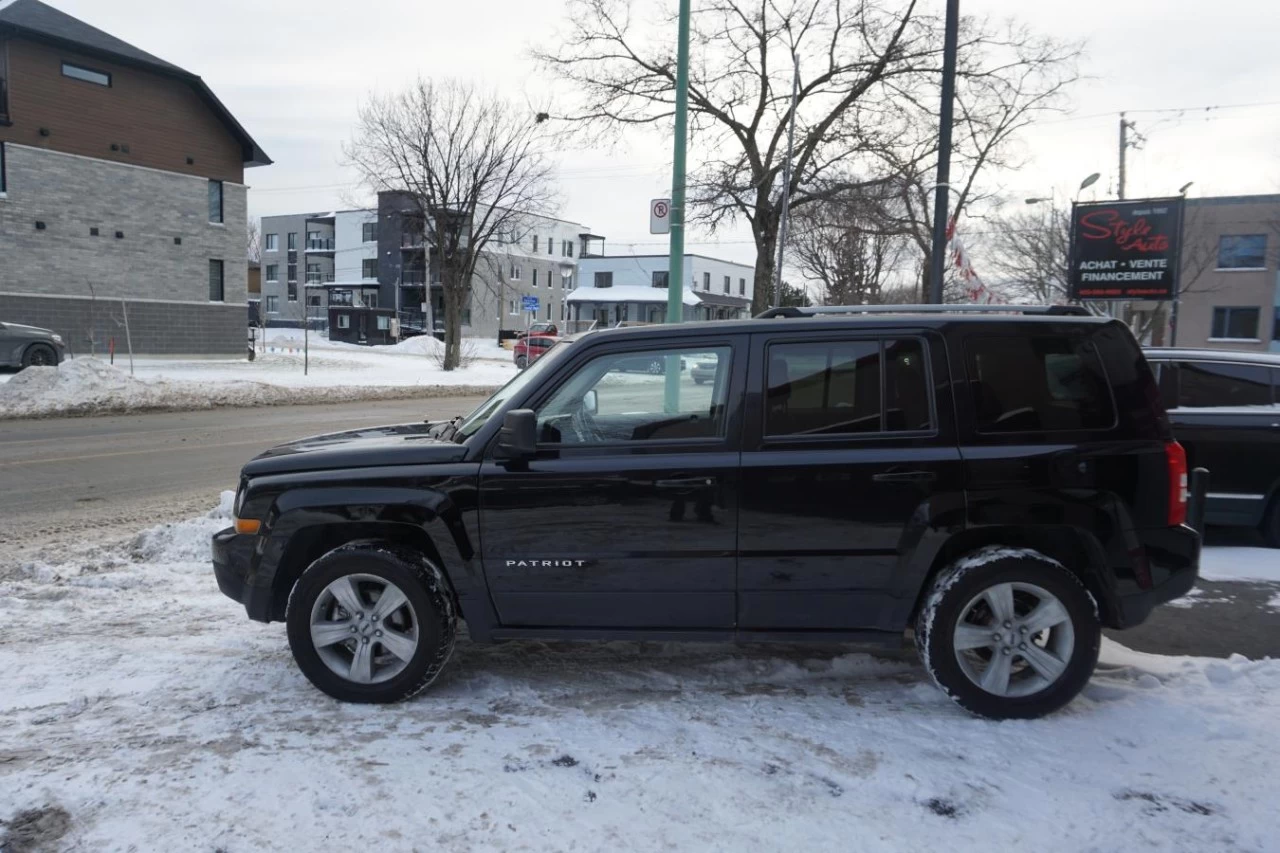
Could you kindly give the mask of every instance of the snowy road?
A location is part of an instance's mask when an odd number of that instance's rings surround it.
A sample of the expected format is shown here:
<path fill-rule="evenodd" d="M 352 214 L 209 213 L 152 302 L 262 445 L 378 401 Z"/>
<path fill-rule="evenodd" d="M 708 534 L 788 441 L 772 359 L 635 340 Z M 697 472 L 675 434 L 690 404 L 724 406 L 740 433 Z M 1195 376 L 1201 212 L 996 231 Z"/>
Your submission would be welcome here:
<path fill-rule="evenodd" d="M 283 440 L 348 428 L 446 417 L 469 411 L 481 401 L 477 396 L 310 406 L 292 406 L 27 421 L 0 421 L 0 563 L 11 557 L 14 546 L 42 545 L 64 537 L 79 542 L 95 531 L 126 533 L 158 521 L 181 519 L 209 507 L 222 489 L 234 486 L 240 466 L 258 452 Z"/>
<path fill-rule="evenodd" d="M 207 562 L 207 536 L 226 522 L 226 503 L 220 513 L 145 533 L 124 549 L 95 549 L 56 565 L 35 565 L 0 580 L 0 672 L 6 673 L 0 707 L 0 849 L 235 851 L 359 848 L 397 850 L 816 850 L 1257 851 L 1275 850 L 1280 761 L 1273 746 L 1280 709 L 1280 662 L 1156 657 L 1105 644 L 1102 666 L 1080 699 L 1046 720 L 994 723 L 970 718 L 932 687 L 914 661 L 873 658 L 841 647 L 737 647 L 652 644 L 474 646 L 463 641 L 441 681 L 413 702 L 391 707 L 342 706 L 310 688 L 290 661 L 282 625 L 256 625 L 216 591 Z"/>

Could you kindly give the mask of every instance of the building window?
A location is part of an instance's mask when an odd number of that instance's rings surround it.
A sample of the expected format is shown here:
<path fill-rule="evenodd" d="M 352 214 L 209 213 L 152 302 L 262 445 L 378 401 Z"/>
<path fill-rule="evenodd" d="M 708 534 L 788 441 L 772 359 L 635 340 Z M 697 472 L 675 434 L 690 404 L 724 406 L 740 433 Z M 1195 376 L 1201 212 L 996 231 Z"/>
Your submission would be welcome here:
<path fill-rule="evenodd" d="M 264 251 L 273 252 L 278 251 L 278 233 L 269 233 L 265 235 L 265 246 Z"/>
<path fill-rule="evenodd" d="M 290 302 L 296 302 L 298 297 L 298 289 L 296 280 L 291 280 L 287 282 L 287 300 Z"/>
<path fill-rule="evenodd" d="M 265 267 L 265 280 L 269 283 L 274 283 L 278 281 L 278 264 L 267 264 Z"/>
<path fill-rule="evenodd" d="M 389 330 L 390 326 L 390 317 L 386 316 L 378 316 L 376 319 L 377 329 L 381 331 Z"/>
<path fill-rule="evenodd" d="M 316 284 L 321 283 L 321 277 L 320 264 L 316 263 L 306 263 L 306 283 L 311 284 Z"/>
<path fill-rule="evenodd" d="M 723 276 L 723 291 L 726 295 L 731 293 L 731 276 Z"/>
<path fill-rule="evenodd" d="M 574 245 L 573 241 L 567 241 L 567 256 L 571 258 L 574 257 Z"/>
<path fill-rule="evenodd" d="M 549 235 L 547 239 L 547 251 L 549 255 L 554 254 L 554 239 L 552 235 Z"/>
<path fill-rule="evenodd" d="M 514 316 L 519 315 L 519 301 L 515 299 L 509 299 L 508 314 Z"/>
<path fill-rule="evenodd" d="M 112 79 L 110 74 L 63 61 L 61 67 L 63 76 L 110 88 Z"/>
<path fill-rule="evenodd" d="M 289 263 L 287 266 L 287 280 L 291 283 L 295 283 L 297 280 L 297 263 Z"/>
<path fill-rule="evenodd" d="M 367 222 L 362 224 L 362 242 L 368 243 L 377 241 L 376 231 L 377 223 L 375 222 Z"/>
<path fill-rule="evenodd" d="M 209 260 L 209 300 L 212 302 L 220 302 L 224 301 L 224 272 L 222 260 Z"/>
<path fill-rule="evenodd" d="M 316 294 L 308 295 L 307 302 L 310 307 L 317 308 L 322 307 L 322 299 L 321 295 Z"/>
<path fill-rule="evenodd" d="M 522 276 L 522 268 L 514 263 L 511 268 L 510 278 L 515 281 L 521 280 Z"/>
<path fill-rule="evenodd" d="M 745 295 L 746 291 L 746 278 L 739 278 L 739 295 Z"/>
<path fill-rule="evenodd" d="M 711 287 L 711 274 L 708 272 L 703 272 L 703 287 L 704 291 L 710 291 Z"/>
<path fill-rule="evenodd" d="M 1266 258 L 1266 234 L 1256 234 L 1254 235 L 1224 235 L 1220 236 L 1217 269 L 1265 269 L 1267 265 Z"/>
<path fill-rule="evenodd" d="M 366 307 L 374 308 L 378 307 L 378 291 L 362 291 L 363 300 Z"/>
<path fill-rule="evenodd" d="M 532 272 L 532 285 L 535 289 L 538 285 L 539 279 L 539 269 L 534 268 Z"/>
<path fill-rule="evenodd" d="M 353 304 L 353 298 L 352 291 L 348 290 L 335 290 L 329 293 L 329 301 L 330 305 L 338 305 L 349 306 Z"/>
<path fill-rule="evenodd" d="M 350 329 L 350 316 L 346 314 L 340 314 L 338 317 L 338 328 L 343 329 Z"/>
<path fill-rule="evenodd" d="M 667 271 L 656 270 L 652 272 L 652 287 L 665 289 L 668 287 L 669 277 L 669 272 Z"/>
<path fill-rule="evenodd" d="M 223 216 L 223 182 L 216 180 L 208 180 L 208 210 L 209 222 L 214 223 L 221 223 L 224 221 Z"/>
<path fill-rule="evenodd" d="M 536 254 L 539 250 L 540 240 L 539 236 L 535 234 L 532 238 L 532 251 Z"/>
<path fill-rule="evenodd" d="M 1214 307 L 1211 339 L 1235 339 L 1254 340 L 1258 338 L 1258 330 L 1260 309 L 1256 307 Z"/>
<path fill-rule="evenodd" d="M 287 250 L 292 251 L 297 251 L 297 232 L 290 232 L 287 236 Z"/>
<path fill-rule="evenodd" d="M 612 271 L 597 271 L 594 275 L 594 288 L 611 288 L 613 285 Z"/>
<path fill-rule="evenodd" d="M 278 295 L 267 295 L 265 299 L 267 313 L 272 314 L 278 313 Z"/>
<path fill-rule="evenodd" d="M 362 277 L 365 279 L 377 279 L 378 275 L 378 262 L 376 258 L 374 259 L 366 259 L 362 260 Z"/>

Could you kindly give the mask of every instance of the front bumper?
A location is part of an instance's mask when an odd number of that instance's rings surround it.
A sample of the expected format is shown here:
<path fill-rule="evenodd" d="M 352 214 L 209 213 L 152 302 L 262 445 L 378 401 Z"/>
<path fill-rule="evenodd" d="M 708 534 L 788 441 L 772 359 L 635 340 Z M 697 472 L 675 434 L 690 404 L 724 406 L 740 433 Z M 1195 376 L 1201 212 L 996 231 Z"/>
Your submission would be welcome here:
<path fill-rule="evenodd" d="M 237 534 L 234 528 L 229 527 L 213 535 L 211 550 L 214 573 L 220 592 L 244 606 L 250 618 L 260 621 L 269 621 L 270 603 L 270 589 L 264 590 L 253 583 L 256 535 Z"/>

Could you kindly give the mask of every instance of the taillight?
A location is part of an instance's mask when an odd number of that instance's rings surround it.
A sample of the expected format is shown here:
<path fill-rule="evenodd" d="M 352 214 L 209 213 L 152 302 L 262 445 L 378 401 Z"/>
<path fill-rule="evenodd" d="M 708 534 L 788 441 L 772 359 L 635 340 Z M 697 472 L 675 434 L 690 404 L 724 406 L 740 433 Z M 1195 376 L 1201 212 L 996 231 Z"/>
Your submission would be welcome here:
<path fill-rule="evenodd" d="M 1165 444 L 1168 474 L 1168 515 L 1167 522 L 1170 527 L 1183 524 L 1186 519 L 1188 492 L 1188 471 L 1185 452 L 1182 446 L 1175 440 Z"/>

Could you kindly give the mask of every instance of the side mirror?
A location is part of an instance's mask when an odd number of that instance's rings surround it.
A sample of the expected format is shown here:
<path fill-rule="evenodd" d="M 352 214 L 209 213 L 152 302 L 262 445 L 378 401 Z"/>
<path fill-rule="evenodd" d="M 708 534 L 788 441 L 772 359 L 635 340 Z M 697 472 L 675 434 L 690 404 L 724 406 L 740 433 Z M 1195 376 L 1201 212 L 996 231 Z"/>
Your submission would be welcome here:
<path fill-rule="evenodd" d="M 598 413 L 598 394 L 596 390 L 592 389 L 585 394 L 582 402 L 582 406 L 585 412 L 589 414 L 594 415 Z"/>
<path fill-rule="evenodd" d="M 518 461 L 531 459 L 536 455 L 537 443 L 537 421 L 535 412 L 530 409 L 519 409 L 506 412 L 493 455 L 497 460 Z"/>

